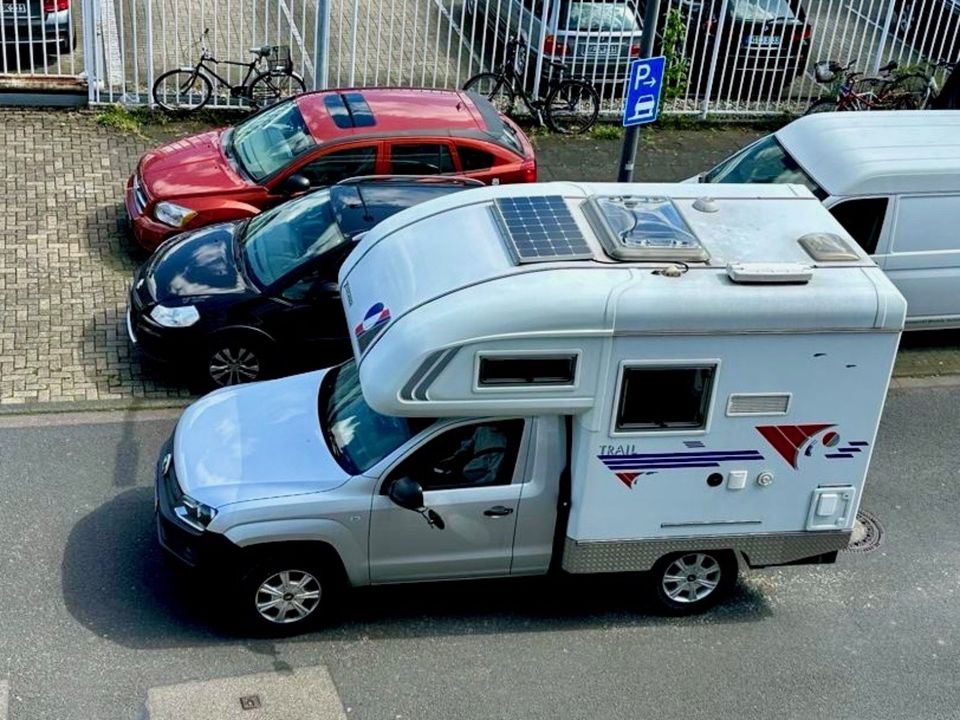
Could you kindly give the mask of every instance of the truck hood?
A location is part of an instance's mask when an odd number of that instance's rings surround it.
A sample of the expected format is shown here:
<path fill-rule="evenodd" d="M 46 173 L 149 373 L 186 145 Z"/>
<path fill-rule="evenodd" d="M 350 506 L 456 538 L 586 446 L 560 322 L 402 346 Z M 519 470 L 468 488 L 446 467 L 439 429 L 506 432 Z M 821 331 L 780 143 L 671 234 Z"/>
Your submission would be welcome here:
<path fill-rule="evenodd" d="M 224 156 L 221 147 L 222 129 L 188 137 L 162 146 L 143 155 L 139 167 L 142 184 L 151 200 L 166 200 L 199 195 L 224 194 L 245 190 L 254 187 L 236 172 Z"/>
<path fill-rule="evenodd" d="M 193 403 L 182 415 L 176 429 L 174 445 L 174 465 L 181 490 L 198 501 L 214 507 L 242 501 L 332 490 L 350 478 L 331 455 L 322 434 L 318 419 L 317 399 L 320 383 L 327 369 L 280 379 L 218 390 Z"/>

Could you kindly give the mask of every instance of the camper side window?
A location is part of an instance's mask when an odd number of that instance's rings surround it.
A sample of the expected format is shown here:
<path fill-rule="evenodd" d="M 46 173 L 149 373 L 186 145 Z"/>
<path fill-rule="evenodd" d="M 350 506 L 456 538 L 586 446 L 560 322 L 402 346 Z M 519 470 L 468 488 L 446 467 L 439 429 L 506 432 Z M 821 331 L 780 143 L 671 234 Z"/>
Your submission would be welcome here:
<path fill-rule="evenodd" d="M 658 367 L 637 366 L 623 368 L 616 421 L 616 431 L 704 429 L 716 367 Z"/>
<path fill-rule="evenodd" d="M 535 385 L 564 386 L 573 385 L 575 380 L 577 355 L 565 355 L 537 356 L 481 356 L 479 361 L 478 382 L 479 387 L 517 387 Z"/>

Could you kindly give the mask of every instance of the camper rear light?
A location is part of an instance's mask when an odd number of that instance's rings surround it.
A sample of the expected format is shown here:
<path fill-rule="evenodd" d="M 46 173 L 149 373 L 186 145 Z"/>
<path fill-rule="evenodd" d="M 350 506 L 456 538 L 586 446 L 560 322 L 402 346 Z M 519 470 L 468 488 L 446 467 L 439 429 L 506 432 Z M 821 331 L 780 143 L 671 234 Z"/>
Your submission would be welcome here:
<path fill-rule="evenodd" d="M 552 35 L 547 35 L 544 40 L 543 50 L 546 55 L 559 56 L 567 55 L 568 50 L 566 45 L 558 40 Z"/>

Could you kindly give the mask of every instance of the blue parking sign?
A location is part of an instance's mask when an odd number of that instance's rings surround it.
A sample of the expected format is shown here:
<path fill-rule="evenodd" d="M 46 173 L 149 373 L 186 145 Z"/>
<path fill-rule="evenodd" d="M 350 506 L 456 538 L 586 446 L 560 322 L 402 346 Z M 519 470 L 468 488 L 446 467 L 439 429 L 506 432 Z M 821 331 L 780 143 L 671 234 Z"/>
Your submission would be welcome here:
<path fill-rule="evenodd" d="M 657 119 L 662 88 L 662 84 L 665 66 L 665 56 L 639 59 L 632 61 L 625 96 L 625 104 L 623 114 L 623 127 L 651 123 Z"/>

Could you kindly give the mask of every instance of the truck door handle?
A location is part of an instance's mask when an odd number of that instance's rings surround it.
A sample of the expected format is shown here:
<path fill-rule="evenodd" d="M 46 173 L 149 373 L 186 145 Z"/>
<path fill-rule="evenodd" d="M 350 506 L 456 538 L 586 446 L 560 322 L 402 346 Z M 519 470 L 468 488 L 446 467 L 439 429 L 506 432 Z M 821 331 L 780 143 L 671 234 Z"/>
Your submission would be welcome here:
<path fill-rule="evenodd" d="M 483 514 L 488 517 L 495 517 L 508 516 L 514 512 L 513 508 L 500 505 L 486 509 Z"/>

